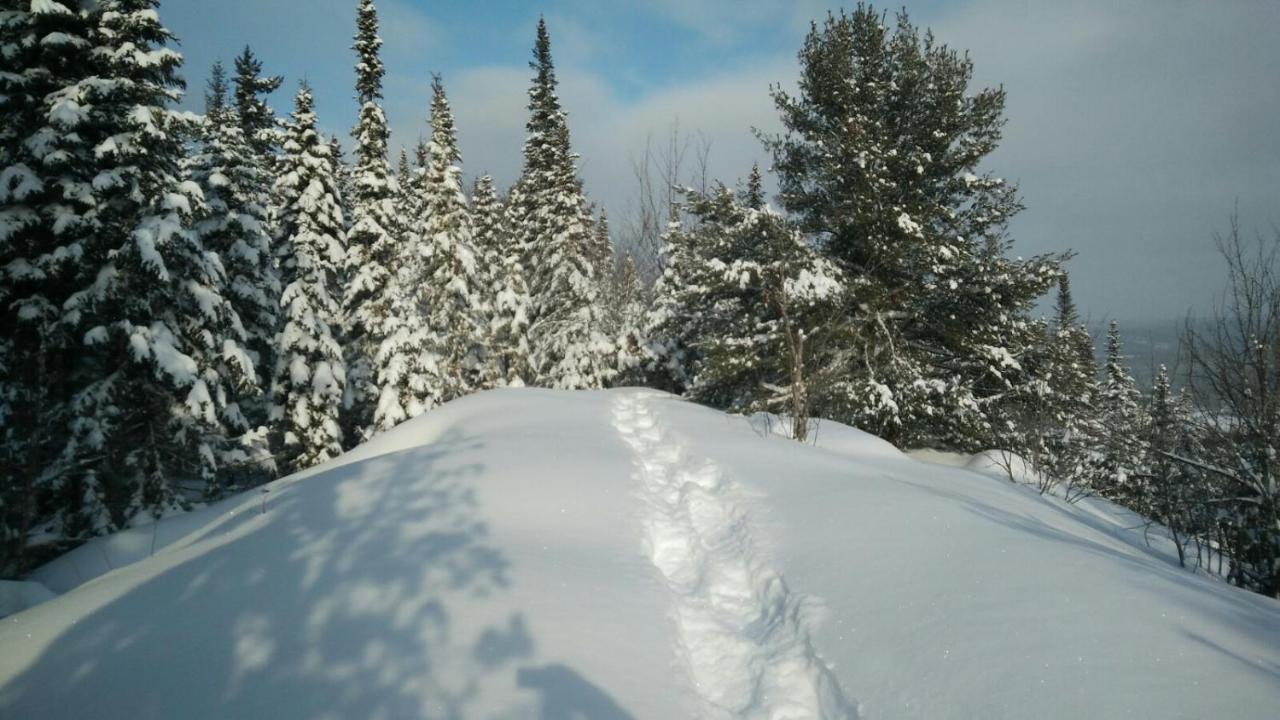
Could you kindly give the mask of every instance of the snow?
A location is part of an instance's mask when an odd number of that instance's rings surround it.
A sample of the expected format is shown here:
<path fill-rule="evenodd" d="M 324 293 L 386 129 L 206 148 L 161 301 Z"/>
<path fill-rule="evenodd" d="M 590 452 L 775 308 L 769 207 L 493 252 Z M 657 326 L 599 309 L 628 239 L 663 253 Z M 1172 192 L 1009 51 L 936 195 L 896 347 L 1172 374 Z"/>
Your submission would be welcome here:
<path fill-rule="evenodd" d="M 649 390 L 578 391 L 504 389 L 473 395 L 429 411 L 320 466 L 205 508 L 92 541 L 37 571 L 32 579 L 63 595 L 0 622 L 0 717 L 199 718 L 247 717 L 710 718 L 974 718 L 1273 717 L 1280 702 L 1280 604 L 1177 567 L 1164 552 L 1131 540 L 1130 517 L 1087 504 L 1070 505 L 994 475 L 918 461 L 861 432 L 829 421 L 819 424 L 815 447 L 788 441 L 777 418 L 729 416 Z M 932 456 L 959 465 L 973 458 Z"/>
<path fill-rule="evenodd" d="M 30 581 L 14 581 L 0 580 L 0 619 L 55 598 L 54 594 L 38 582 Z"/>

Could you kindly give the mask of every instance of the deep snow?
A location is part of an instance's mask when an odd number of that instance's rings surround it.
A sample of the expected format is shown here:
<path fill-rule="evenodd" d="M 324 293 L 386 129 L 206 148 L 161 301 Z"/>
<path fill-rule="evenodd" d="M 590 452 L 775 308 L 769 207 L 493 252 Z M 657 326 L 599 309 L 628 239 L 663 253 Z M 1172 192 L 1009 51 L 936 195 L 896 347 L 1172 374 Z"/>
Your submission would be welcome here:
<path fill-rule="evenodd" d="M 645 389 L 566 393 L 523 389 L 481 393 L 429 412 L 324 465 L 205 509 L 91 542 L 37 572 L 33 579 L 63 595 L 0 621 L 0 718 L 684 718 L 1275 718 L 1280 707 L 1280 604 L 1179 568 L 1162 547 L 1148 549 L 1128 516 L 1097 503 L 1071 506 L 991 475 L 921 462 L 864 433 L 825 421 L 812 448 L 770 433 L 765 419 L 732 417 Z"/>

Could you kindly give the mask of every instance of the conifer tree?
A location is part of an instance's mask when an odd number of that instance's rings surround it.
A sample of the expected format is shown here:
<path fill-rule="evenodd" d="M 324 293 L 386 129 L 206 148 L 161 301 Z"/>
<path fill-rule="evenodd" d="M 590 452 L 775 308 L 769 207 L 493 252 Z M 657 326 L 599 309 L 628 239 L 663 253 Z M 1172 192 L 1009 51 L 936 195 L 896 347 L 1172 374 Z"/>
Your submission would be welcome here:
<path fill-rule="evenodd" d="M 28 537 L 47 520 L 54 506 L 54 488 L 75 489 L 64 449 L 70 418 L 70 397 L 80 379 L 77 360 L 82 357 L 81 328 L 63 321 L 62 308 L 73 292 L 89 280 L 90 267 L 79 261 L 94 230 L 84 217 L 92 209 L 93 137 L 80 133 L 87 120 L 76 104 L 77 83 L 91 70 L 93 18 L 73 2 L 36 4 L 0 3 L 0 51 L 5 71 L 0 73 L 0 254 L 0 577 L 16 576 L 30 565 L 24 551 Z"/>
<path fill-rule="evenodd" d="M 590 250 L 590 260 L 599 282 L 599 293 L 602 297 L 608 290 L 614 265 L 614 257 L 607 214 L 605 210 L 601 209 L 595 225 Z"/>
<path fill-rule="evenodd" d="M 519 240 L 524 248 L 531 296 L 530 330 L 533 370 L 537 384 L 557 388 L 586 388 L 603 386 L 610 374 L 608 357 L 612 352 L 611 344 L 601 331 L 595 268 L 591 264 L 591 220 L 576 171 L 576 157 L 571 150 L 566 117 L 556 93 L 556 79 L 545 22 L 540 19 L 531 67 L 535 72 L 530 98 L 523 171 L 511 198 Z"/>
<path fill-rule="evenodd" d="M 239 124 L 246 142 L 250 145 L 254 154 L 263 164 L 264 170 L 269 170 L 279 149 L 281 134 L 278 121 L 264 97 L 277 90 L 284 79 L 280 76 L 262 76 L 262 65 L 247 44 L 234 63 L 235 74 L 234 83 L 234 103 Z"/>
<path fill-rule="evenodd" d="M 653 300 L 645 315 L 642 328 L 643 345 L 639 363 L 646 385 L 678 394 L 685 393 L 692 376 L 697 372 L 698 357 L 691 347 L 693 335 L 692 324 L 686 321 L 689 303 L 685 296 L 688 287 L 693 283 L 701 262 L 700 235 L 685 232 L 678 221 L 673 218 L 668 224 L 668 230 L 663 234 L 658 263 L 662 271 L 654 283 Z"/>
<path fill-rule="evenodd" d="M 1176 536 L 1181 529 L 1175 517 L 1181 508 L 1176 499 L 1179 489 L 1173 486 L 1174 474 L 1174 462 L 1170 456 L 1176 452 L 1180 434 L 1177 399 L 1173 396 L 1168 371 L 1164 365 L 1159 365 L 1153 384 L 1149 404 L 1149 414 L 1150 422 L 1147 429 L 1145 461 L 1150 493 L 1144 507 L 1133 509 L 1154 517 L 1169 526 Z"/>
<path fill-rule="evenodd" d="M 246 346 L 255 360 L 255 373 L 262 387 L 267 387 L 274 369 L 275 338 L 281 290 L 272 255 L 268 213 L 269 180 L 243 133 L 234 108 L 226 102 L 225 76 L 220 63 L 215 63 L 206 95 L 206 112 L 199 130 L 196 152 L 187 162 L 188 175 L 201 188 L 207 210 L 195 221 L 194 230 L 206 249 L 219 255 L 225 274 L 225 295 L 238 316 L 244 330 Z M 249 419 L 254 427 L 265 424 L 265 394 L 253 404 Z"/>
<path fill-rule="evenodd" d="M 460 154 L 457 143 L 453 117 L 440 77 L 436 76 L 433 81 L 431 120 L 432 131 L 424 180 L 422 219 L 415 233 L 427 249 L 427 262 L 422 285 L 426 292 L 425 302 L 429 309 L 428 324 L 432 336 L 431 343 L 440 362 L 441 398 L 446 402 L 471 392 L 481 384 L 484 363 L 483 352 L 486 335 L 482 327 L 484 312 L 483 289 L 476 262 L 470 213 L 461 183 Z"/>
<path fill-rule="evenodd" d="M 378 334 L 382 339 L 373 358 L 374 379 L 379 393 L 373 416 L 374 429 L 386 430 L 441 403 L 440 360 L 435 347 L 431 344 L 432 334 L 427 323 L 429 308 L 424 276 L 428 252 L 427 245 L 415 230 L 422 219 L 426 145 L 419 142 L 417 167 L 410 167 L 406 156 L 402 151 L 399 178 L 397 230 L 401 239 L 390 267 L 391 277 L 384 294 L 388 303 L 388 311 L 382 319 Z"/>
<path fill-rule="evenodd" d="M 1044 361 L 1038 369 L 1040 377 L 1044 378 L 1044 394 L 1036 399 L 1041 413 L 1036 428 L 1046 456 L 1041 472 L 1049 474 L 1053 481 L 1078 486 L 1085 484 L 1087 460 L 1100 433 L 1095 405 L 1098 395 L 1097 368 L 1093 353 L 1093 341 L 1088 331 L 1080 322 L 1070 288 L 1069 276 L 1064 273 L 1060 279 L 1055 316 L 1051 329 L 1044 333 Z"/>
<path fill-rule="evenodd" d="M 754 210 L 762 210 L 766 206 L 766 202 L 762 185 L 762 179 L 758 163 L 753 163 L 751 172 L 749 176 L 742 201 L 745 206 Z"/>
<path fill-rule="evenodd" d="M 356 90 L 360 108 L 358 122 L 353 130 L 355 162 L 351 180 L 351 224 L 347 239 L 346 274 L 347 282 L 344 306 L 348 377 L 347 418 L 348 442 L 359 442 L 372 432 L 374 410 L 380 394 L 373 362 L 385 337 L 382 331 L 396 291 L 392 270 L 398 251 L 396 202 L 399 190 L 388 161 L 389 132 L 385 115 L 380 105 L 384 69 L 380 56 L 382 41 L 378 34 L 378 16 L 372 0 L 360 0 L 357 11 L 357 26 L 353 48 L 357 53 Z"/>
<path fill-rule="evenodd" d="M 495 190 L 491 176 L 483 175 L 475 182 L 472 199 L 473 237 L 481 269 L 487 269 L 486 310 L 486 374 L 489 386 L 523 386 L 530 375 L 528 332 L 529 295 L 522 264 L 520 248 L 505 222 L 504 208 Z"/>
<path fill-rule="evenodd" d="M 281 471 L 287 474 L 328 460 L 342 452 L 342 431 L 339 423 L 346 376 L 342 350 L 337 339 L 340 314 L 339 280 L 344 261 L 344 224 L 329 146 L 317 131 L 311 93 L 304 83 L 299 89 L 282 157 L 282 172 L 274 188 L 282 203 L 276 246 L 283 290 L 281 301 L 281 323 L 272 388 L 272 415 L 275 446 Z"/>
<path fill-rule="evenodd" d="M 1002 399 L 1018 394 L 1033 380 L 1019 362 L 1036 336 L 1028 315 L 1036 300 L 1057 279 L 1057 257 L 1009 260 L 1005 225 L 1021 206 L 1014 188 L 993 175 L 976 173 L 999 142 L 1005 92 L 992 88 L 969 94 L 973 63 L 915 28 L 903 11 L 892 30 L 874 8 L 860 3 L 852 14 L 833 15 L 811 30 L 800 53 L 801 75 L 797 96 L 775 88 L 773 95 L 787 134 L 765 138 L 779 175 L 781 204 L 855 283 L 849 323 L 859 331 L 852 394 L 830 412 L 904 445 L 932 442 L 972 447 L 993 441 Z"/>
<path fill-rule="evenodd" d="M 672 336 L 693 355 L 686 367 L 689 396 L 701 402 L 739 412 L 766 410 L 781 412 L 792 418 L 795 438 L 804 440 L 812 408 L 821 395 L 839 391 L 843 369 L 844 324 L 840 321 L 846 282 L 833 264 L 819 255 L 778 214 L 745 206 L 722 184 L 710 196 L 688 191 L 688 210 L 698 221 L 692 230 L 673 229 L 667 236 L 671 266 L 680 270 L 663 276 L 664 283 L 680 283 L 662 290 L 668 294 L 657 336 Z"/>
<path fill-rule="evenodd" d="M 1107 336 L 1106 358 L 1098 399 L 1100 419 L 1095 446 L 1097 450 L 1090 469 L 1091 482 L 1094 490 L 1106 496 L 1135 508 L 1145 501 L 1145 482 L 1136 475 L 1142 455 L 1140 439 L 1143 435 L 1144 419 L 1140 410 L 1140 394 L 1125 362 L 1119 325 L 1114 319 L 1110 324 Z"/>
<path fill-rule="evenodd" d="M 617 373 L 611 381 L 616 385 L 642 384 L 646 342 L 645 328 L 648 306 L 634 254 L 627 252 L 611 276 L 610 291 L 608 296 L 606 325 L 609 329 L 616 349 L 613 363 Z"/>
<path fill-rule="evenodd" d="M 82 479 L 79 533 L 117 525 L 139 511 L 163 512 L 183 501 L 173 481 L 198 478 L 215 487 L 220 463 L 242 456 L 229 439 L 248 429 L 237 401 L 258 391 L 240 320 L 224 294 L 226 277 L 220 261 L 203 246 L 190 224 L 203 211 L 200 188 L 181 179 L 179 166 L 189 128 L 181 115 L 165 107 L 179 98 L 182 85 L 177 73 L 182 57 L 164 45 L 173 39 L 157 18 L 154 0 L 106 0 L 94 8 L 93 61 L 83 80 L 63 91 L 82 108 L 78 131 L 94 145 L 93 207 L 83 218 L 90 228 L 82 261 L 95 268 L 83 286 L 66 302 L 64 321 L 82 330 L 87 347 L 72 405 L 75 416 L 70 452 L 76 458 L 92 458 Z"/>

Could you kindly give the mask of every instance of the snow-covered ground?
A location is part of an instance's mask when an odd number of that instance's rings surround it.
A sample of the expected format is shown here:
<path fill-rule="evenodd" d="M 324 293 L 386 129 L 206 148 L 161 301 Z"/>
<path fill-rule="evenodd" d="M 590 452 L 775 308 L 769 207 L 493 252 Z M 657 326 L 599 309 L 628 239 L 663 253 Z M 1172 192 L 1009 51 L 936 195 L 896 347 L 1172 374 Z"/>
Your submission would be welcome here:
<path fill-rule="evenodd" d="M 644 389 L 576 393 L 505 389 L 468 397 L 407 423 L 333 462 L 202 510 L 89 543 L 37 572 L 33 579 L 62 595 L 0 621 L 0 717 L 5 718 L 725 718 L 1276 718 L 1280 704 L 1280 604 L 1176 567 L 1165 547 L 1147 548 L 1129 516 L 1096 503 L 1072 506 L 985 473 L 912 459 L 873 437 L 827 421 L 813 448 L 771 434 L 762 420 L 732 417 Z"/>

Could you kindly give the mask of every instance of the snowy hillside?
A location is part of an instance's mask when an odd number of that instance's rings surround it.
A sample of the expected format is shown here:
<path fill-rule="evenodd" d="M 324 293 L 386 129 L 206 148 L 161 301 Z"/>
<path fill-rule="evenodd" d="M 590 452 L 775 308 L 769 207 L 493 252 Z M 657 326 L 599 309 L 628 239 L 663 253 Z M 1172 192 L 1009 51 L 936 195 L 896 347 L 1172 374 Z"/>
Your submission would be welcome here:
<path fill-rule="evenodd" d="M 61 596 L 0 622 L 0 717 L 7 718 L 824 718 L 1274 718 L 1280 705 L 1280 603 L 1184 571 L 1103 514 L 1063 504 L 993 477 L 911 459 L 871 436 L 828 422 L 818 428 L 816 449 L 769 434 L 765 426 L 642 389 L 575 393 L 507 389 L 466 397 L 400 426 L 332 462 L 198 512 L 92 542 L 35 574 Z"/>

